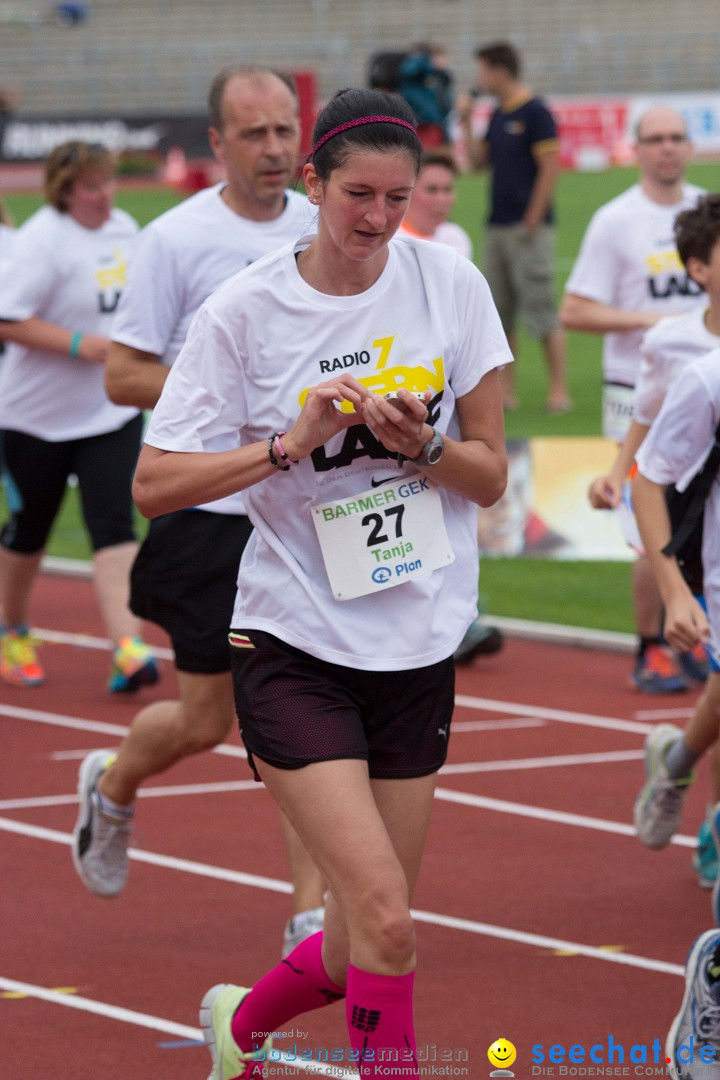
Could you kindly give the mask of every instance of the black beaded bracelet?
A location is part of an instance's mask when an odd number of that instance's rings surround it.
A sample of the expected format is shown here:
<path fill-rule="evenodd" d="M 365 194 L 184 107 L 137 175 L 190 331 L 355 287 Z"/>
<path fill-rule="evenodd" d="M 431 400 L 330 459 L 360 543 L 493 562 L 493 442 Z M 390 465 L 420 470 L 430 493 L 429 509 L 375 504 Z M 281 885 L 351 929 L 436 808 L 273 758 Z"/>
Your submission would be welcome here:
<path fill-rule="evenodd" d="M 273 433 L 267 440 L 269 460 L 272 466 L 281 471 L 289 471 L 291 466 L 289 464 L 285 465 L 278 461 L 274 452 L 274 443 L 277 433 Z"/>

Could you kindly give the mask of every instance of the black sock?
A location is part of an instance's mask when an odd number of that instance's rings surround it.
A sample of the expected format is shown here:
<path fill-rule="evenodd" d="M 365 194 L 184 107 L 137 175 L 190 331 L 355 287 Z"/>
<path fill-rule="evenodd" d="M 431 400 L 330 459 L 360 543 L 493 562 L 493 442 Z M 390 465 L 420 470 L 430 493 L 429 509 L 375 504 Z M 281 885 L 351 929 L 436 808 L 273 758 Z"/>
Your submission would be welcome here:
<path fill-rule="evenodd" d="M 663 645 L 663 639 L 661 635 L 657 635 L 650 637 L 639 637 L 637 649 L 637 659 L 641 659 L 649 647 L 653 645 Z"/>

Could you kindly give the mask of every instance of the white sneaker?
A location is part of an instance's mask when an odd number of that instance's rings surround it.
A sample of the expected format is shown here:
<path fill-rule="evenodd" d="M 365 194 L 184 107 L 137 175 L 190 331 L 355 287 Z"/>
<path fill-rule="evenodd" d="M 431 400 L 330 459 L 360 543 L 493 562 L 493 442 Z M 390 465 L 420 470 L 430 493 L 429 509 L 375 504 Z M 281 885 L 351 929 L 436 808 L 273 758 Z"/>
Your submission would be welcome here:
<path fill-rule="evenodd" d="M 656 850 L 668 844 L 679 827 L 685 794 L 695 778 L 694 772 L 680 779 L 671 779 L 667 774 L 666 759 L 668 750 L 684 733 L 674 725 L 662 724 L 653 728 L 646 738 L 645 749 L 645 770 L 648 778 L 636 801 L 634 809 L 634 822 L 637 836 L 645 846 Z"/>
<path fill-rule="evenodd" d="M 324 907 L 317 907 L 298 913 L 286 925 L 283 938 L 283 944 L 281 958 L 285 959 L 300 943 L 309 937 L 323 930 L 324 922 Z"/>
<path fill-rule="evenodd" d="M 720 957 L 720 934 L 716 928 L 703 933 L 692 946 L 686 965 L 686 988 L 681 1008 L 672 1025 L 667 1037 L 665 1049 L 668 1073 L 677 1080 L 717 1080 L 720 1056 L 720 987 L 718 961 Z M 714 1056 L 707 1062 L 698 1059 L 700 1047 L 714 1051 Z M 688 1052 L 692 1053 L 692 1060 L 688 1062 Z"/>
<path fill-rule="evenodd" d="M 199 1016 L 204 1040 L 212 1056 L 213 1068 L 208 1080 L 240 1080 L 244 1077 L 263 1076 L 262 1064 L 253 1067 L 253 1062 L 264 1062 L 269 1055 L 273 1041 L 269 1035 L 259 1050 L 243 1053 L 232 1036 L 232 1020 L 245 997 L 250 993 L 250 989 L 229 984 L 217 984 L 206 993 L 201 1004 Z"/>
<path fill-rule="evenodd" d="M 108 751 L 100 750 L 87 754 L 80 768 L 78 788 L 80 805 L 78 817 L 73 835 L 72 854 L 76 871 L 87 888 L 96 895 L 103 898 L 114 898 L 122 892 L 127 882 L 128 870 L 128 857 L 127 853 L 132 827 L 132 809 L 123 817 L 110 816 L 100 809 L 96 787 L 101 775 L 115 759 L 116 755 Z"/>

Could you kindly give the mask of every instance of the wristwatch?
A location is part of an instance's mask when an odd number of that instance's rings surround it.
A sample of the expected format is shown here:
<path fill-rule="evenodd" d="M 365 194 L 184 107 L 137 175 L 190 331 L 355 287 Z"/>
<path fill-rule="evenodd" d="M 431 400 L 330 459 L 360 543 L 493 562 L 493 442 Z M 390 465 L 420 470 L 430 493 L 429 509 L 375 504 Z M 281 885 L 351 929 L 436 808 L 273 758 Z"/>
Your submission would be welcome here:
<path fill-rule="evenodd" d="M 399 465 L 403 465 L 404 461 L 409 461 L 423 465 L 427 465 L 431 466 L 437 464 L 443 456 L 445 443 L 442 435 L 431 428 L 432 432 L 431 439 L 423 446 L 419 455 L 413 458 L 397 453 L 397 460 Z"/>
<path fill-rule="evenodd" d="M 441 434 L 432 429 L 433 433 L 431 438 L 423 447 L 419 456 L 415 460 L 420 463 L 430 466 L 437 464 L 443 456 L 444 452 L 444 439 Z"/>

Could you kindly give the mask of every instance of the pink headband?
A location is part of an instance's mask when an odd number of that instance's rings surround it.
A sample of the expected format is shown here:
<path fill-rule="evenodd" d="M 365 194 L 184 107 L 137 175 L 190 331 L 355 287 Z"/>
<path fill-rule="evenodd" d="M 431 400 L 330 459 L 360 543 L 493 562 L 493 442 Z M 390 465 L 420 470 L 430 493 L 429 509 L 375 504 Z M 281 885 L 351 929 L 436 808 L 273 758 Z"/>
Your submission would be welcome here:
<path fill-rule="evenodd" d="M 358 118 L 340 125 L 332 129 L 319 139 L 311 151 L 310 157 L 312 158 L 325 143 L 335 136 L 347 130 L 363 125 L 375 123 L 390 123 L 404 127 L 416 134 L 417 134 L 415 127 L 410 123 L 400 118 L 386 115 L 375 115 Z"/>

